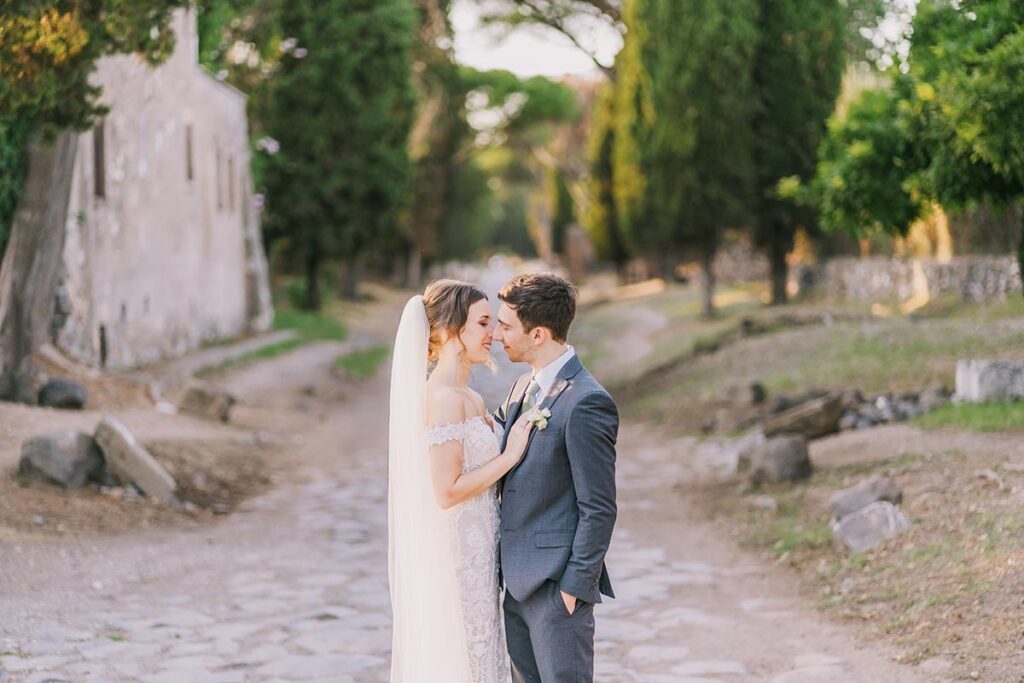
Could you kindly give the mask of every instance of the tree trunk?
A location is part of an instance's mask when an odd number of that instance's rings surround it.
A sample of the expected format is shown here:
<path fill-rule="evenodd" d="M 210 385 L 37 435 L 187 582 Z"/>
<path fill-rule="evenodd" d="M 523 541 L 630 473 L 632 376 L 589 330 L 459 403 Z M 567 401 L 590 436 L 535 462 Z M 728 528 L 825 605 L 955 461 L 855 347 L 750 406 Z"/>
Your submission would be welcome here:
<path fill-rule="evenodd" d="M 701 297 L 702 303 L 702 315 L 709 318 L 715 315 L 714 301 L 713 301 L 715 285 L 715 281 L 713 269 L 714 257 L 714 252 L 706 252 L 702 257 Z"/>
<path fill-rule="evenodd" d="M 24 361 L 51 338 L 50 324 L 53 316 L 55 291 L 61 268 L 78 136 L 71 131 L 60 134 L 51 147 L 34 141 L 30 146 L 26 179 L 22 196 L 13 223 L 10 239 L 0 267 L 0 397 L 17 397 L 19 378 L 27 368 Z"/>
<path fill-rule="evenodd" d="M 406 285 L 411 288 L 418 289 L 422 282 L 422 265 L 423 261 L 422 256 L 422 251 L 414 245 L 410 249 L 408 256 L 407 264 Z"/>
<path fill-rule="evenodd" d="M 1018 246 L 1018 251 L 1017 255 L 1018 261 L 1019 276 L 1022 283 L 1024 285 L 1024 211 L 1021 212 L 1020 238 Z M 1021 287 L 1024 291 L 1024 286 Z"/>
<path fill-rule="evenodd" d="M 308 250 L 306 262 L 306 289 L 305 306 L 308 311 L 320 311 L 322 303 L 319 280 L 320 272 L 320 259 L 318 247 L 314 242 Z"/>
<path fill-rule="evenodd" d="M 358 298 L 358 289 L 359 279 L 358 260 L 356 255 L 352 254 L 345 257 L 344 268 L 342 296 L 349 300 L 354 300 Z"/>
<path fill-rule="evenodd" d="M 769 247 L 770 274 L 771 284 L 771 305 L 783 305 L 787 303 L 788 299 L 787 291 L 788 275 L 787 250 L 783 242 L 778 239 L 773 239 Z"/>
<path fill-rule="evenodd" d="M 393 286 L 400 289 L 406 287 L 407 267 L 407 261 L 406 256 L 401 253 L 396 251 L 393 256 L 391 267 L 391 274 L 390 279 Z"/>

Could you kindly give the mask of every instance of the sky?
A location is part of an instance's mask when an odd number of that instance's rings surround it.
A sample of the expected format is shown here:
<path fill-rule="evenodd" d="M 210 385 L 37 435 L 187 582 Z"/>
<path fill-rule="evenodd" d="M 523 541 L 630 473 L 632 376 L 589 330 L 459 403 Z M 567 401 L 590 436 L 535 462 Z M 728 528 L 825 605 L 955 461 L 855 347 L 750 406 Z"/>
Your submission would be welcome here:
<path fill-rule="evenodd" d="M 541 75 L 555 77 L 567 74 L 588 74 L 597 71 L 593 61 L 557 32 L 537 27 L 522 27 L 503 38 L 499 29 L 480 27 L 478 4 L 475 0 L 455 0 L 450 14 L 455 34 L 455 51 L 458 62 L 483 70 L 492 69 L 506 69 L 522 77 Z M 621 37 L 613 30 L 609 28 L 592 36 L 598 54 L 604 64 L 611 64 L 621 44 Z"/>
<path fill-rule="evenodd" d="M 456 57 L 459 62 L 482 70 L 495 69 L 506 69 L 522 77 L 538 75 L 556 77 L 566 74 L 597 74 L 592 60 L 567 39 L 556 32 L 538 27 L 521 27 L 503 37 L 498 29 L 481 27 L 479 21 L 479 0 L 454 0 L 450 16 L 454 27 Z M 892 15 L 884 20 L 879 28 L 881 33 L 891 40 L 899 36 L 912 16 L 918 0 L 895 0 Z M 621 46 L 621 36 L 611 28 L 600 27 L 590 35 L 601 62 L 609 66 Z M 909 44 L 905 43 L 897 47 L 897 52 L 904 54 Z"/>

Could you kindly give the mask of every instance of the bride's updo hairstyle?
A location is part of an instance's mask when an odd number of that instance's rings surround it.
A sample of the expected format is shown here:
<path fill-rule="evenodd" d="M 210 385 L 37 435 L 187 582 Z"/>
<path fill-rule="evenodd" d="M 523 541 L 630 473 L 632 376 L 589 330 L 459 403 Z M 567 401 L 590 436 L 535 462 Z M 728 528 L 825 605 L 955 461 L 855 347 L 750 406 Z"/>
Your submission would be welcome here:
<path fill-rule="evenodd" d="M 450 279 L 443 279 L 429 283 L 424 292 L 423 301 L 429 325 L 428 359 L 432 363 L 437 361 L 443 341 L 443 333 L 457 339 L 468 320 L 469 308 L 477 302 L 488 298 L 482 290 L 472 284 Z"/>

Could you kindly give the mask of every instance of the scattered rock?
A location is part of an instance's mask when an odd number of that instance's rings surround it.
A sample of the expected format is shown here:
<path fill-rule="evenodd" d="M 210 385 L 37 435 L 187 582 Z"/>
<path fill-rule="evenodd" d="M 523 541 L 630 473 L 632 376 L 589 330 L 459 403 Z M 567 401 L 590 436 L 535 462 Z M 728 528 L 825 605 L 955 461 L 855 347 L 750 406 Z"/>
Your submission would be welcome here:
<path fill-rule="evenodd" d="M 750 469 L 752 465 L 755 451 L 766 442 L 766 437 L 761 431 L 754 431 L 734 442 L 734 446 L 737 454 L 737 459 L 736 468 L 739 473 Z"/>
<path fill-rule="evenodd" d="M 837 431 L 842 412 L 841 396 L 830 395 L 810 400 L 767 419 L 763 425 L 763 433 L 769 437 L 782 434 L 797 434 L 811 440 Z"/>
<path fill-rule="evenodd" d="M 845 411 L 855 410 L 858 407 L 865 402 L 864 396 L 862 394 L 859 390 L 851 389 L 842 392 L 840 396 L 841 405 Z"/>
<path fill-rule="evenodd" d="M 91 479 L 99 479 L 104 468 L 104 460 L 102 452 L 90 435 L 74 431 L 60 431 L 46 434 L 27 440 L 22 444 L 19 471 L 24 474 L 31 475 L 38 474 L 66 488 L 79 488 Z"/>
<path fill-rule="evenodd" d="M 756 381 L 751 383 L 732 384 L 726 388 L 724 399 L 729 403 L 738 407 L 751 407 L 761 405 L 767 397 L 767 392 L 764 386 Z"/>
<path fill-rule="evenodd" d="M 181 411 L 201 417 L 225 422 L 229 420 L 231 408 L 236 403 L 236 399 L 228 392 L 208 384 L 193 381 L 186 387 L 179 406 Z"/>
<path fill-rule="evenodd" d="M 139 487 L 146 495 L 159 500 L 166 500 L 172 498 L 176 490 L 176 484 L 171 476 L 134 437 L 124 424 L 108 414 L 99 424 L 95 433 L 95 439 L 102 450 L 108 465 L 117 475 Z"/>
<path fill-rule="evenodd" d="M 716 410 L 710 431 L 723 433 L 733 432 L 747 428 L 753 425 L 758 421 L 760 414 L 757 407 L 729 405 Z"/>
<path fill-rule="evenodd" d="M 942 406 L 950 400 L 951 392 L 943 386 L 924 389 L 918 396 L 917 401 L 923 412 L 928 412 Z"/>
<path fill-rule="evenodd" d="M 37 401 L 40 406 L 64 409 L 80 410 L 84 407 L 87 400 L 87 390 L 83 385 L 66 379 L 54 378 L 46 382 L 38 392 Z"/>
<path fill-rule="evenodd" d="M 976 360 L 958 360 L 956 370 L 956 395 L 959 400 L 971 403 L 993 401 L 1005 401 L 1024 398 L 1024 362 Z"/>
<path fill-rule="evenodd" d="M 841 519 L 854 512 L 872 503 L 879 501 L 887 501 L 894 504 L 902 503 L 902 490 L 893 480 L 878 476 L 867 479 L 851 487 L 842 490 L 834 494 L 831 498 L 829 504 L 836 519 Z"/>
<path fill-rule="evenodd" d="M 844 411 L 838 425 L 840 430 L 863 429 L 890 423 L 903 421 L 924 414 L 949 402 L 950 392 L 943 387 L 932 387 L 919 392 L 912 391 L 904 392 L 898 396 L 887 394 L 877 396 L 870 400 L 866 400 L 857 392 L 844 392 L 843 399 Z"/>
<path fill-rule="evenodd" d="M 889 501 L 878 501 L 847 515 L 835 523 L 832 528 L 833 536 L 837 543 L 841 543 L 854 552 L 862 552 L 873 548 L 908 529 L 910 525 L 904 514 Z"/>
<path fill-rule="evenodd" d="M 807 440 L 801 436 L 784 436 L 769 439 L 751 448 L 752 467 L 751 480 L 754 486 L 764 482 L 783 482 L 800 480 L 809 477 L 812 471 L 812 466 L 808 453 Z"/>
<path fill-rule="evenodd" d="M 765 406 L 767 414 L 774 415 L 781 413 L 801 404 L 830 395 L 828 391 L 817 389 L 813 389 L 795 396 L 788 396 L 781 394 L 774 395 L 767 401 Z"/>
<path fill-rule="evenodd" d="M 1005 490 L 1006 486 L 1004 480 L 997 473 L 990 469 L 986 468 L 975 471 L 975 475 L 980 478 L 996 483 L 1000 491 Z"/>

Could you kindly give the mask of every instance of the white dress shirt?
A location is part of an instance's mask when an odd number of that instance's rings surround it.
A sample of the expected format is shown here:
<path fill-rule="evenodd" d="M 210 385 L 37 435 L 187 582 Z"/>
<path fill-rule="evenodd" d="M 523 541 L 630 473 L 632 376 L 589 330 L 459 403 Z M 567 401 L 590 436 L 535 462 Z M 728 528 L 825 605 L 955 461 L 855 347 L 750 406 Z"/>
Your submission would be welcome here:
<path fill-rule="evenodd" d="M 532 379 L 538 383 L 540 390 L 538 394 L 538 403 L 542 401 L 550 392 L 556 381 L 558 374 L 565 365 L 570 360 L 576 355 L 574 348 L 570 345 L 566 345 L 566 351 L 539 371 L 535 373 Z"/>

